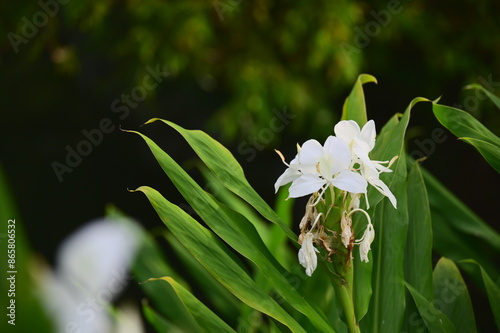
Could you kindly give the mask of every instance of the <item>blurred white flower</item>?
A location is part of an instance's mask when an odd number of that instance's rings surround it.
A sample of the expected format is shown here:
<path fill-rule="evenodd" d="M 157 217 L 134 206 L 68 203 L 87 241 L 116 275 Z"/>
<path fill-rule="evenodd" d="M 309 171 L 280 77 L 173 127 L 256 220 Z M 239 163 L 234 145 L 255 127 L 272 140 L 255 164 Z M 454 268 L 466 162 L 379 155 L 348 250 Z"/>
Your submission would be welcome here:
<path fill-rule="evenodd" d="M 58 252 L 55 272 L 46 269 L 40 277 L 40 285 L 41 299 L 54 321 L 58 332 L 78 332 L 87 333 L 118 332 L 114 329 L 115 323 L 109 312 L 111 303 L 127 284 L 128 277 L 127 273 L 140 244 L 142 231 L 129 220 L 104 218 L 89 223 L 76 232 L 63 242 Z"/>

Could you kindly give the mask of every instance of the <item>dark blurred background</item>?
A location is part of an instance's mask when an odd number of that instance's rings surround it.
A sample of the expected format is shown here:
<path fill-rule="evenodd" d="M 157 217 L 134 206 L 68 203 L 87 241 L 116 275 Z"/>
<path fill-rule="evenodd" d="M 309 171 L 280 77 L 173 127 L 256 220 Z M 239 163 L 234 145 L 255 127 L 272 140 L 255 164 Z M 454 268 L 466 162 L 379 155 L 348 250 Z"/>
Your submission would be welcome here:
<path fill-rule="evenodd" d="M 0 139 L 1 160 L 32 247 L 51 261 L 60 241 L 78 226 L 103 214 L 105 205 L 111 202 L 149 228 L 162 224 L 142 194 L 127 193 L 127 189 L 149 184 L 177 204 L 184 203 L 139 137 L 120 131 L 118 127 L 140 130 L 158 142 L 165 150 L 199 177 L 193 166 L 194 155 L 179 135 L 160 123 L 139 127 L 149 118 L 158 117 L 173 121 L 187 128 L 205 130 L 229 148 L 241 163 L 251 184 L 271 203 L 275 201 L 273 184 L 284 168 L 273 149 L 280 149 L 289 161 L 294 155 L 295 144 L 313 138 L 324 141 L 340 117 L 343 103 L 359 73 L 370 73 L 378 79 L 378 85 L 365 85 L 369 118 L 375 119 L 378 131 L 394 113 L 403 112 L 413 97 L 442 98 L 441 103 L 466 109 L 498 135 L 500 131 L 498 112 L 483 95 L 461 89 L 467 84 L 480 83 L 496 95 L 500 94 L 500 2 L 496 1 L 343 1 L 245 1 L 241 0 L 185 1 L 42 0 L 1 2 L 0 72 L 2 97 Z M 415 107 L 408 135 L 409 150 L 417 157 L 429 156 L 423 164 L 484 219 L 498 230 L 498 176 L 473 149 L 445 130 L 446 139 L 436 142 L 431 133 L 441 125 L 434 119 L 429 104 Z"/>

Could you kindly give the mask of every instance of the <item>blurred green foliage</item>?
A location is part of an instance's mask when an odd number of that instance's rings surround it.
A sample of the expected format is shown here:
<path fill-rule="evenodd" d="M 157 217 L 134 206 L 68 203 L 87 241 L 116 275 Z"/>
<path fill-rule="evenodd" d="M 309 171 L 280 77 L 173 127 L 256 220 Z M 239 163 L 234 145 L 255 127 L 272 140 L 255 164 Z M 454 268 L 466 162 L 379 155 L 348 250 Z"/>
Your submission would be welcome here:
<path fill-rule="evenodd" d="M 85 2 L 44 0 L 37 2 L 12 2 L 1 5 L 5 19 L 0 26 L 0 34 L 6 36 L 11 32 L 23 37 L 30 22 L 38 32 L 13 48 L 12 38 L 3 38 L 1 58 L 3 64 L 17 59 L 14 71 L 30 70 L 30 82 L 26 86 L 26 90 L 34 90 L 32 85 L 56 78 L 83 83 L 83 88 L 59 84 L 55 87 L 61 96 L 69 89 L 82 89 L 81 96 L 98 100 L 115 95 L 118 83 L 140 84 L 146 67 L 160 65 L 169 72 L 174 85 L 183 85 L 187 80 L 197 83 L 197 91 L 190 86 L 176 93 L 189 98 L 203 98 L 204 93 L 218 96 L 208 109 L 208 122 L 213 131 L 221 132 L 226 141 L 245 138 L 269 126 L 273 109 L 287 107 L 296 117 L 290 126 L 296 133 L 325 135 L 331 132 L 330 124 L 340 117 L 339 103 L 331 103 L 340 100 L 360 72 L 369 72 L 383 80 L 390 76 L 396 93 L 418 94 L 436 97 L 450 89 L 455 89 L 500 71 L 500 44 L 494 42 L 500 31 L 496 14 L 500 9 L 499 3 L 494 1 L 469 1 L 459 5 L 449 1 L 434 3 L 430 1 L 318 1 L 313 4 L 307 1 L 254 1 L 232 0 L 197 1 L 89 1 Z M 40 97 L 40 111 L 46 112 L 58 102 Z M 37 22 L 43 23 L 44 12 L 48 22 L 36 27 Z M 168 103 L 162 107 L 171 108 L 172 102 Z M 18 47 L 18 54 L 11 54 Z"/>

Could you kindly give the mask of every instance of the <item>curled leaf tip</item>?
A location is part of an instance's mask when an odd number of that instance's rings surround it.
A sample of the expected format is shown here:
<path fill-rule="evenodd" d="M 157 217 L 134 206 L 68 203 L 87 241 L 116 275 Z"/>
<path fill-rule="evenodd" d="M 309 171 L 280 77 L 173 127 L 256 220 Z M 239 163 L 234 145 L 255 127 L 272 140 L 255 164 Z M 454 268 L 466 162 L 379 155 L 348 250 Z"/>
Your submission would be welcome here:
<path fill-rule="evenodd" d="M 142 186 L 140 187 L 139 187 L 135 189 L 131 189 L 127 188 L 127 191 L 131 193 L 137 192 L 139 191 L 143 191 L 141 190 Z"/>
<path fill-rule="evenodd" d="M 152 118 L 147 121 L 143 124 L 142 123 L 141 127 L 148 124 L 152 123 L 156 121 L 161 120 L 160 118 L 154 117 L 156 118 Z"/>

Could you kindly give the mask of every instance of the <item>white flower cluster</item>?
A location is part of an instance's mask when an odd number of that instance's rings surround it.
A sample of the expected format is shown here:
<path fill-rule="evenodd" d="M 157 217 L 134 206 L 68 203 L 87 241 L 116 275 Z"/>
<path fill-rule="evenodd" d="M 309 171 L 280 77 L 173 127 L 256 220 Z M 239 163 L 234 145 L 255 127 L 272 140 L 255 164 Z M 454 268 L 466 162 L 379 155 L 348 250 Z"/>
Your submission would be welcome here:
<path fill-rule="evenodd" d="M 374 148 L 376 135 L 375 124 L 373 120 L 368 121 L 361 130 L 355 121 L 350 120 L 339 122 L 334 128 L 335 136 L 329 136 L 323 145 L 312 139 L 305 142 L 301 147 L 297 145 L 297 156 L 287 165 L 282 154 L 278 152 L 284 162 L 288 167 L 275 183 L 275 190 L 291 182 L 288 196 L 293 198 L 311 195 L 316 200 L 310 200 L 306 209 L 306 215 L 301 223 L 301 230 L 306 236 L 298 238 L 302 245 L 299 254 L 299 261 L 306 269 L 306 273 L 310 276 L 317 266 L 317 250 L 312 244 L 319 239 L 318 232 L 323 232 L 321 225 L 317 223 L 318 215 L 314 207 L 323 197 L 326 190 L 336 188 L 343 191 L 345 197 L 349 196 L 349 205 L 342 211 L 341 228 L 341 234 L 342 242 L 347 249 L 350 245 L 352 236 L 352 224 L 351 215 L 358 211 L 364 212 L 368 219 L 368 224 L 362 238 L 353 242 L 360 247 L 361 261 L 369 262 L 367 255 L 374 237 L 374 230 L 368 214 L 359 208 L 359 199 L 364 193 L 368 209 L 369 203 L 366 195 L 368 184 L 373 186 L 390 200 L 393 206 L 397 208 L 397 200 L 388 187 L 379 177 L 382 172 L 393 172 L 389 168 L 396 157 L 389 161 L 374 161 L 369 158 L 369 154 Z M 308 220 L 314 221 L 310 228 L 306 230 Z"/>

